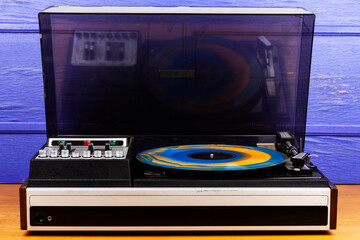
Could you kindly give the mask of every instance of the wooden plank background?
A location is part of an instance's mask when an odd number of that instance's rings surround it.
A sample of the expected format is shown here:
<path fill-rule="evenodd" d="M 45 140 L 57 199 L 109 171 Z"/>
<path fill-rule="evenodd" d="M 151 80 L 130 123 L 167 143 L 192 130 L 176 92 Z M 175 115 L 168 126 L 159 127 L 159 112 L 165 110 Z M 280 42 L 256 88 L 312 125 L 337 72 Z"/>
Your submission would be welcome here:
<path fill-rule="evenodd" d="M 227 0 L 217 1 L 213 0 L 169 1 L 132 0 L 118 1 L 112 0 L 104 2 L 93 0 L 80 0 L 75 2 L 67 0 L 46 1 L 42 0 L 35 1 L 29 0 L 0 0 L 0 183 L 12 183 L 21 182 L 28 176 L 29 160 L 32 156 L 46 141 L 42 76 L 37 16 L 38 12 L 50 6 L 63 5 L 98 6 L 105 5 L 130 6 L 228 6 L 251 7 L 303 7 L 316 14 L 316 21 L 308 113 L 308 121 L 306 150 L 320 157 L 313 160 L 324 173 L 334 182 L 343 184 L 360 183 L 360 107 L 359 103 L 360 93 L 360 1 L 354 0 L 299 1 L 295 0 L 263 1 L 250 0 L 245 2 L 233 0 Z"/>

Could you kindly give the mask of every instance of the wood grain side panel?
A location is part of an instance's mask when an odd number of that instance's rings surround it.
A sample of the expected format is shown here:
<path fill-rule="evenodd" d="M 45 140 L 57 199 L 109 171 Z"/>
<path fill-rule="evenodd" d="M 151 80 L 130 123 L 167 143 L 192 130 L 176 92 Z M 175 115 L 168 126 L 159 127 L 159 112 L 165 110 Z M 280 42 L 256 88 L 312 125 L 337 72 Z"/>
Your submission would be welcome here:
<path fill-rule="evenodd" d="M 330 211 L 330 229 L 336 229 L 337 225 L 337 214 L 338 196 L 338 191 L 337 187 L 333 184 L 331 183 L 330 187 L 331 189 Z"/>
<path fill-rule="evenodd" d="M 26 202 L 26 191 L 28 184 L 28 179 L 20 186 L 19 190 L 20 204 L 20 226 L 22 230 L 26 230 L 27 228 L 27 219 Z"/>

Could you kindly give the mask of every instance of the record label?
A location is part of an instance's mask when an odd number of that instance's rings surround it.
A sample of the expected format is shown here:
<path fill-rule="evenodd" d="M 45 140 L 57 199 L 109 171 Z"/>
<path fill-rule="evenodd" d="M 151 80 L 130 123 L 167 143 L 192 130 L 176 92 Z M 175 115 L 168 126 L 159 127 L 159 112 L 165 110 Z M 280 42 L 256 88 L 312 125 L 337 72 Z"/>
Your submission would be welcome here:
<path fill-rule="evenodd" d="M 274 166 L 282 163 L 286 160 L 286 156 L 279 152 L 267 149 L 255 147 L 219 144 L 199 144 L 195 145 L 185 145 L 157 148 L 144 151 L 137 155 L 137 159 L 142 162 L 150 165 L 167 168 L 187 170 L 220 171 L 224 171 L 245 170 L 263 168 Z"/>

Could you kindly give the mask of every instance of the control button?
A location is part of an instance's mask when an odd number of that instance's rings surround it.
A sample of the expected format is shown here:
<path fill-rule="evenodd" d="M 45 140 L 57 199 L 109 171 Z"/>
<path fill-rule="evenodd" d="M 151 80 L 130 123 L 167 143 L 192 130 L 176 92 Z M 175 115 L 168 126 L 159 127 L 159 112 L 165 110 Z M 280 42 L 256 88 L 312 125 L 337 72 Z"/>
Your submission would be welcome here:
<path fill-rule="evenodd" d="M 58 157 L 58 150 L 56 149 L 51 149 L 50 152 L 50 156 L 51 158 L 55 158 Z"/>
<path fill-rule="evenodd" d="M 78 152 L 72 152 L 72 157 L 75 158 L 79 158 L 80 157 L 80 153 Z"/>
<path fill-rule="evenodd" d="M 87 140 L 85 141 L 84 141 L 83 145 L 86 146 L 87 146 L 92 142 Z"/>
<path fill-rule="evenodd" d="M 36 213 L 35 218 L 34 217 L 35 222 L 39 224 L 43 224 L 45 219 L 45 216 L 40 213 Z"/>
<path fill-rule="evenodd" d="M 70 157 L 69 156 L 69 150 L 65 149 L 61 150 L 61 157 L 66 158 Z"/>
<path fill-rule="evenodd" d="M 105 151 L 110 150 L 110 143 L 106 143 L 105 146 Z"/>
<path fill-rule="evenodd" d="M 95 152 L 94 150 L 94 156 L 95 158 L 99 158 L 103 155 L 102 154 L 100 150 L 96 150 Z"/>
<path fill-rule="evenodd" d="M 88 146 L 88 150 L 92 153 L 94 152 L 94 144 L 92 143 L 91 142 Z"/>
<path fill-rule="evenodd" d="M 66 149 L 69 150 L 70 153 L 72 149 L 72 143 L 67 143 L 66 145 Z"/>
<path fill-rule="evenodd" d="M 112 156 L 112 151 L 110 150 L 105 151 L 105 154 L 104 154 L 106 158 L 111 158 Z"/>
<path fill-rule="evenodd" d="M 39 149 L 39 154 L 37 155 L 41 158 L 43 158 L 47 157 L 46 150 L 42 149 L 40 151 Z"/>
<path fill-rule="evenodd" d="M 111 146 L 115 146 L 116 145 L 116 141 L 113 140 L 109 141 L 109 142 Z"/>
<path fill-rule="evenodd" d="M 90 158 L 91 156 L 91 152 L 87 150 L 86 150 L 82 152 L 82 156 L 85 158 Z"/>
<path fill-rule="evenodd" d="M 115 153 L 115 157 L 122 158 L 120 157 L 124 157 L 124 152 L 121 150 L 116 150 Z"/>

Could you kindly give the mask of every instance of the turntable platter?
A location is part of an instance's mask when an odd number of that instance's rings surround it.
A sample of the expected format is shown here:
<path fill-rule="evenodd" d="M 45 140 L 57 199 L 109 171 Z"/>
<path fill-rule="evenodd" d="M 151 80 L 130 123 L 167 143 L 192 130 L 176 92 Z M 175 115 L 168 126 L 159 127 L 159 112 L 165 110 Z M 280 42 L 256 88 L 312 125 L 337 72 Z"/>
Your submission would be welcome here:
<path fill-rule="evenodd" d="M 157 148 L 144 151 L 137 155 L 137 159 L 143 163 L 155 166 L 167 168 L 187 170 L 212 171 L 223 171 L 246 170 L 270 167 L 283 163 L 286 159 L 285 155 L 279 152 L 271 150 L 256 147 L 220 144 L 199 144 L 197 145 L 185 145 Z"/>

